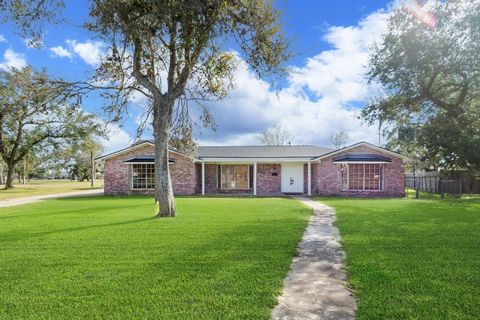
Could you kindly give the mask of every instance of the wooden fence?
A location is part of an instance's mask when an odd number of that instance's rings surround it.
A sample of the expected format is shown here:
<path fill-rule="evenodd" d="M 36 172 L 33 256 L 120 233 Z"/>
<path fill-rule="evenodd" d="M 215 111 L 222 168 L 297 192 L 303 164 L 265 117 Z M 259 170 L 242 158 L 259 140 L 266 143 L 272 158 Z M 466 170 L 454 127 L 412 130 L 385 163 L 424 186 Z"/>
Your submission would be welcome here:
<path fill-rule="evenodd" d="M 463 173 L 455 173 L 447 175 L 441 175 L 437 173 L 426 173 L 418 175 L 407 174 L 405 178 L 405 183 L 407 187 L 418 191 L 444 195 L 445 194 L 457 195 L 459 196 L 463 194 L 480 194 L 480 178 L 476 177 L 476 176 Z"/>

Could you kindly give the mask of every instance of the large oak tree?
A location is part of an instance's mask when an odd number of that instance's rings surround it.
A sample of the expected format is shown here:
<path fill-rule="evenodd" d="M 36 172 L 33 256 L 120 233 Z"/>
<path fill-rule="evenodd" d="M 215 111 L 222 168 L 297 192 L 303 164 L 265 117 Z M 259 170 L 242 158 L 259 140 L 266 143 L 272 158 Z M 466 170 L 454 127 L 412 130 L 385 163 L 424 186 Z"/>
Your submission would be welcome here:
<path fill-rule="evenodd" d="M 104 92 L 104 96 L 112 99 L 106 110 L 113 113 L 114 119 L 119 119 L 125 111 L 133 94 L 138 93 L 145 95 L 149 101 L 145 119 L 152 115 L 156 158 L 155 197 L 159 204 L 159 217 L 176 215 L 168 164 L 169 138 L 173 135 L 175 141 L 187 140 L 192 133 L 192 123 L 189 111 L 189 102 L 198 103 L 205 99 L 216 99 L 225 97 L 231 88 L 235 67 L 235 54 L 223 49 L 233 43 L 242 53 L 245 60 L 260 77 L 277 75 L 283 72 L 282 63 L 288 58 L 287 45 L 279 24 L 279 13 L 269 0 L 91 0 L 90 20 L 86 27 L 109 45 L 108 54 L 97 72 L 95 85 L 89 85 L 84 88 L 102 88 L 115 89 L 116 93 Z M 63 0 L 4 0 L 5 16 L 17 22 L 23 34 L 42 35 L 42 21 L 60 21 L 53 13 L 64 5 Z M 207 108 L 200 104 L 203 113 L 201 120 L 203 125 L 209 125 L 213 120 Z"/>
<path fill-rule="evenodd" d="M 375 48 L 370 60 L 369 76 L 371 81 L 382 84 L 384 93 L 378 100 L 363 111 L 363 117 L 370 122 L 380 121 L 390 136 L 390 145 L 399 147 L 427 165 L 449 170 L 462 169 L 480 170 L 480 89 L 480 0 L 450 0 L 429 4 L 429 9 L 438 22 L 434 28 L 425 24 L 409 11 L 402 8 L 395 9 L 389 20 L 388 31 Z"/>
<path fill-rule="evenodd" d="M 94 116 L 81 111 L 77 94 L 61 81 L 51 79 L 45 72 L 37 72 L 28 66 L 21 70 L 12 69 L 8 72 L 0 72 L 0 155 L 7 166 L 7 173 L 5 188 L 13 188 L 13 177 L 16 165 L 25 158 L 28 154 L 40 149 L 53 148 L 61 142 L 67 140 L 81 140 L 85 136 L 99 129 L 99 125 Z"/>
<path fill-rule="evenodd" d="M 168 162 L 169 136 L 176 125 L 189 128 L 188 104 L 192 99 L 221 98 L 228 94 L 235 69 L 235 55 L 222 49 L 226 41 L 234 41 L 243 52 L 246 61 L 259 76 L 271 75 L 282 71 L 282 63 L 287 59 L 287 46 L 278 23 L 278 13 L 269 1 L 257 0 L 165 0 L 161 1 L 137 0 L 94 0 L 89 14 L 92 20 L 87 26 L 110 45 L 107 57 L 97 73 L 97 81 L 113 83 L 120 90 L 121 98 L 117 95 L 110 111 L 123 113 L 127 94 L 134 91 L 143 93 L 148 99 L 153 121 L 153 129 L 155 141 L 155 187 L 159 210 L 157 217 L 175 216 L 175 207 Z M 204 109 L 203 119 L 207 124 L 210 120 L 208 110 Z"/>

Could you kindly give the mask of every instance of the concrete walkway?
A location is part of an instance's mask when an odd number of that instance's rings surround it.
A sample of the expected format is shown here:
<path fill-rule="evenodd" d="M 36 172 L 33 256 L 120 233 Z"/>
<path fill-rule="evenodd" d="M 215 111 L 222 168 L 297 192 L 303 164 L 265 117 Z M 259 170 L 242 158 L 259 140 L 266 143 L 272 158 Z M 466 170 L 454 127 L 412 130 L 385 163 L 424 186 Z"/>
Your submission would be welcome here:
<path fill-rule="evenodd" d="M 338 229 L 332 224 L 335 220 L 335 210 L 316 201 L 303 197 L 295 198 L 312 208 L 314 212 L 300 244 L 298 255 L 294 258 L 289 272 L 284 282 L 284 289 L 282 294 L 278 299 L 278 304 L 272 312 L 272 319 L 300 319 L 304 320 L 313 319 L 355 319 L 356 302 L 346 283 L 346 275 L 344 271 L 345 255 L 339 243 L 340 236 Z"/>
<path fill-rule="evenodd" d="M 74 191 L 61 193 L 42 195 L 27 197 L 18 198 L 6 200 L 0 200 L 0 208 L 4 207 L 8 207 L 20 205 L 27 204 L 49 199 L 53 199 L 70 197 L 74 197 L 94 195 L 103 195 L 103 189 L 91 189 L 93 190 L 88 190 Z"/>

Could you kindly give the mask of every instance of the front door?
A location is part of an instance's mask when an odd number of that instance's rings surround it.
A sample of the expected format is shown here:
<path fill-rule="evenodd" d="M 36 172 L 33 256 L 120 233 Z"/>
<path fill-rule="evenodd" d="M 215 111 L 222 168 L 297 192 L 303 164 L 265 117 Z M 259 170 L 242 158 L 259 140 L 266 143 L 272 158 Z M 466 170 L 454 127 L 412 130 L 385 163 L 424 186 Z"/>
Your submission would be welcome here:
<path fill-rule="evenodd" d="M 281 164 L 281 191 L 284 193 L 304 193 L 304 164 Z"/>

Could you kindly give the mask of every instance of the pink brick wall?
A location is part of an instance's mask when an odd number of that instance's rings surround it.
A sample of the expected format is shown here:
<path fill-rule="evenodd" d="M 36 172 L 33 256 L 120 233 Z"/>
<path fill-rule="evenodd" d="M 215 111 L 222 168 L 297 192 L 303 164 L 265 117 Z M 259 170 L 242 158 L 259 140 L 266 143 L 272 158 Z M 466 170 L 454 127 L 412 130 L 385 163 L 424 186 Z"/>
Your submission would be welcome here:
<path fill-rule="evenodd" d="M 276 195 L 281 194 L 281 164 L 257 164 L 257 195 Z"/>
<path fill-rule="evenodd" d="M 323 160 L 319 163 L 311 163 L 312 181 L 312 195 L 368 196 L 404 196 L 404 172 L 403 161 L 399 158 L 361 146 Z M 384 183 L 385 187 L 383 191 L 360 191 L 350 192 L 341 190 L 341 173 L 339 165 L 333 164 L 332 159 L 341 155 L 355 153 L 382 154 L 392 159 L 392 163 L 386 164 L 384 174 Z M 154 151 L 153 146 L 148 145 L 105 161 L 105 194 L 152 194 L 154 191 L 131 191 L 128 166 L 122 162 L 135 156 L 148 155 L 153 155 Z M 175 164 L 170 165 L 173 188 L 175 194 L 201 194 L 201 164 L 193 162 L 191 158 L 172 152 L 169 156 L 175 160 Z M 257 195 L 281 195 L 281 164 L 257 164 Z M 241 190 L 224 190 L 217 188 L 217 164 L 205 164 L 205 194 L 219 194 L 223 193 L 234 194 L 253 194 L 253 189 Z M 307 165 L 304 164 L 304 194 L 308 191 Z"/>
<path fill-rule="evenodd" d="M 320 163 L 316 165 L 314 176 L 316 183 L 314 194 L 325 195 L 354 196 L 364 196 L 368 197 L 383 196 L 390 196 L 395 197 L 404 196 L 405 189 L 404 180 L 404 168 L 402 159 L 380 152 L 361 146 L 335 155 L 326 159 L 322 159 Z M 385 164 L 384 171 L 384 191 L 341 191 L 341 176 L 340 165 L 332 163 L 332 159 L 346 154 L 378 154 L 386 156 L 392 159 L 391 163 Z"/>
<path fill-rule="evenodd" d="M 106 160 L 104 168 L 104 188 L 105 194 L 110 195 L 143 194 L 153 194 L 153 190 L 131 190 L 130 186 L 129 171 L 129 165 L 122 163 L 128 159 L 137 156 L 154 155 L 154 148 L 150 144 Z M 170 165 L 170 172 L 172 180 L 172 186 L 175 194 L 194 194 L 197 190 L 195 165 L 191 158 L 180 154 L 171 152 L 169 157 L 175 159 L 175 163 Z"/>

